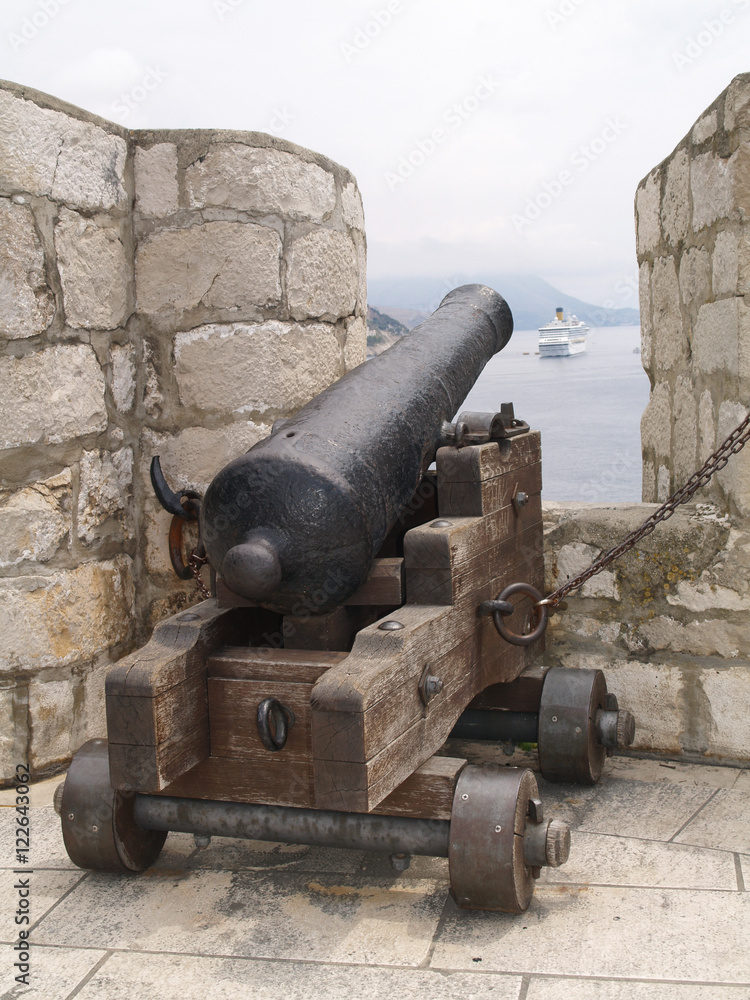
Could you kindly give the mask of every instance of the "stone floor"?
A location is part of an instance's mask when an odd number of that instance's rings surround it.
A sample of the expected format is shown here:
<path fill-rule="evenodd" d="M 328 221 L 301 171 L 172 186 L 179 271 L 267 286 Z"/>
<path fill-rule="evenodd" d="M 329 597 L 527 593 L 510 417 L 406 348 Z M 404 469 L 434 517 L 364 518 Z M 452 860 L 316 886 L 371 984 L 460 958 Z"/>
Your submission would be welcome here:
<path fill-rule="evenodd" d="M 79 871 L 68 861 L 51 801 L 57 779 L 34 786 L 32 794 L 30 874 L 14 875 L 13 793 L 0 792 L 0 942 L 0 989 L 4 998 L 20 996 L 48 1000 L 205 1000 L 409 997 L 418 1000 L 724 1000 L 750 998 L 750 794 L 750 771 L 613 757 L 596 788 L 540 784 L 546 814 L 566 818 L 574 830 L 568 865 L 543 872 L 529 910 L 520 916 L 459 911 L 448 893 L 447 860 L 415 858 L 409 871 L 395 874 L 384 857 L 362 853 L 215 839 L 207 849 L 197 851 L 191 836 L 171 833 L 154 869 L 131 877 Z M 14 915 L 18 902 L 17 878 L 30 879 L 32 928 L 30 988 L 14 985 Z"/>

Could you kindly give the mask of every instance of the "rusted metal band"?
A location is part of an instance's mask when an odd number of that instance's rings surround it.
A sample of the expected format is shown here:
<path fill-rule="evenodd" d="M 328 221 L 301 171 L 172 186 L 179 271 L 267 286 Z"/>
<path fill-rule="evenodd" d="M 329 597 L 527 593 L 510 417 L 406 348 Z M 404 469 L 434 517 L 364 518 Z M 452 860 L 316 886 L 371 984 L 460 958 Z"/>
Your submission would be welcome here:
<path fill-rule="evenodd" d="M 485 602 L 496 605 L 505 604 L 511 608 L 510 612 L 504 609 L 494 608 L 491 612 L 496 629 L 502 638 L 513 645 L 527 646 L 532 644 L 544 634 L 548 619 L 548 609 L 546 604 L 542 603 L 543 599 L 541 593 L 528 583 L 514 583 L 503 589 L 494 602 Z M 508 599 L 519 592 L 534 599 L 534 611 L 536 619 L 535 627 L 530 633 L 523 635 L 513 632 L 507 625 L 503 618 L 514 610 Z"/>

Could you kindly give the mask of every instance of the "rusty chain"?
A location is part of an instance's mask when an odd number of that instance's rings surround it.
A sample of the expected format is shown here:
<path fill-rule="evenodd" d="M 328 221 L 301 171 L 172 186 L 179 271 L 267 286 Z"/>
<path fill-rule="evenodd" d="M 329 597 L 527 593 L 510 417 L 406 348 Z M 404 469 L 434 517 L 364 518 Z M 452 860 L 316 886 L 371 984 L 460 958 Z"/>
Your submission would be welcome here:
<path fill-rule="evenodd" d="M 545 606 L 551 611 L 557 607 L 565 596 L 581 587 L 586 581 L 603 570 L 615 560 L 634 547 L 639 540 L 653 532 L 656 525 L 672 516 L 677 507 L 688 502 L 698 490 L 707 484 L 715 473 L 725 467 L 731 455 L 739 452 L 750 438 L 750 412 L 739 425 L 680 489 L 676 491 L 645 521 L 630 533 L 617 545 L 603 555 L 577 576 L 537 603 L 537 606 Z"/>
<path fill-rule="evenodd" d="M 208 557 L 204 555 L 199 555 L 198 552 L 202 546 L 198 546 L 191 554 L 188 560 L 188 565 L 196 583 L 197 588 L 203 600 L 210 599 L 210 592 L 203 582 L 200 573 L 201 567 L 208 562 Z"/>

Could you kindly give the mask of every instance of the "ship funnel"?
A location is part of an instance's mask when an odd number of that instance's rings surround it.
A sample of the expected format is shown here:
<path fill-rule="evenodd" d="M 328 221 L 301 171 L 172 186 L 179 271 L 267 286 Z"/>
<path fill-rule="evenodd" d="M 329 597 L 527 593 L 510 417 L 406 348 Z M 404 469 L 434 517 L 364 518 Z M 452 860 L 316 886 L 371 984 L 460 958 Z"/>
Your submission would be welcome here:
<path fill-rule="evenodd" d="M 563 308 L 561 307 L 557 307 L 556 312 L 556 319 L 559 321 L 563 321 Z"/>

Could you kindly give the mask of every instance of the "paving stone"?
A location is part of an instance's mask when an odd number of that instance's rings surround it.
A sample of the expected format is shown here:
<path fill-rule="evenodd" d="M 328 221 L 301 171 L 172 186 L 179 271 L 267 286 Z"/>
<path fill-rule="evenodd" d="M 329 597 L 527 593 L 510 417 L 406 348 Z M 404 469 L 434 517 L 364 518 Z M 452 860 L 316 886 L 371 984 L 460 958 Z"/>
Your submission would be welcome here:
<path fill-rule="evenodd" d="M 664 760 L 631 758 L 623 756 L 616 756 L 606 761 L 604 775 L 630 780 L 651 782 L 668 781 L 676 784 L 697 786 L 704 785 L 714 788 L 735 787 L 743 774 L 748 776 L 748 790 L 750 790 L 750 772 L 740 771 L 733 768 Z"/>
<path fill-rule="evenodd" d="M 732 787 L 739 791 L 745 791 L 750 793 L 750 770 L 742 770 L 737 774 L 737 778 Z"/>
<path fill-rule="evenodd" d="M 668 841 L 710 798 L 712 790 L 704 786 L 686 786 L 664 783 L 634 783 L 612 779 L 591 787 L 550 783 L 539 778 L 540 793 L 548 815 L 565 819 L 584 832 L 617 835 L 625 833 L 630 837 L 645 840 Z M 699 845 L 717 847 L 716 844 Z"/>
<path fill-rule="evenodd" d="M 32 807 L 29 815 L 31 831 L 30 838 L 31 843 L 29 867 L 33 868 L 35 872 L 50 869 L 71 870 L 83 874 L 69 859 L 63 842 L 60 820 L 51 804 L 41 807 L 34 806 L 32 792 Z M 10 869 L 18 866 L 15 862 L 15 828 L 14 823 L 15 813 L 13 808 L 0 808 L 0 869 Z M 52 790 L 63 778 L 59 777 L 52 782 Z M 41 885 L 47 877 L 40 874 L 38 881 Z"/>
<path fill-rule="evenodd" d="M 58 948 L 43 948 L 33 945 L 31 955 L 31 973 L 28 987 L 18 984 L 19 992 L 8 992 L 2 995 L 6 998 L 22 997 L 26 1000 L 65 1000 L 106 954 L 104 951 Z M 0 982 L 10 984 L 11 977 L 8 973 Z"/>
<path fill-rule="evenodd" d="M 369 879 L 361 875 L 198 871 L 181 873 L 155 868 L 137 877 L 93 873 L 46 918 L 35 934 L 39 943 L 177 952 L 250 957 L 417 966 L 425 960 L 446 899 L 444 888 L 429 880 Z"/>
<path fill-rule="evenodd" d="M 621 982 L 590 979 L 561 979 L 556 977 L 545 979 L 532 978 L 525 1000 L 593 1000 L 749 1000 L 750 989 L 742 987 L 652 982 Z"/>
<path fill-rule="evenodd" d="M 734 856 L 725 852 L 634 839 L 622 836 L 590 834 L 575 829 L 572 834 L 571 851 L 569 861 L 560 868 L 544 868 L 538 884 L 574 884 L 678 888 L 735 890 L 737 886 Z"/>
<path fill-rule="evenodd" d="M 733 789 L 719 789 L 711 800 L 675 839 L 675 843 L 690 844 L 743 853 L 750 853 L 750 791 Z"/>
<path fill-rule="evenodd" d="M 408 997 L 412 1000 L 517 1000 L 522 982 L 519 976 L 481 975 L 461 973 L 446 974 L 423 970 L 351 967 L 300 963 L 176 956 L 170 955 L 160 956 L 158 961 L 145 961 L 141 955 L 115 954 L 109 959 L 77 996 L 81 1000 L 198 1000 L 266 1000 L 271 995 L 289 1000 L 350 1000 L 353 996 L 365 1000 L 389 1000 L 396 997 Z"/>
<path fill-rule="evenodd" d="M 519 918 L 513 915 L 465 912 L 450 904 L 438 936 L 430 968 L 475 969 L 479 958 L 483 971 L 510 971 L 521 973 L 748 984 L 750 980 L 750 951 L 746 946 L 747 923 L 750 918 L 750 893 L 670 889 L 547 886 L 539 886 L 528 911 Z"/>
<path fill-rule="evenodd" d="M 0 932 L 0 940 L 4 942 L 12 942 L 16 940 L 14 922 L 6 918 L 16 912 L 19 901 L 18 889 L 14 887 L 19 879 L 29 879 L 30 901 L 31 932 L 35 941 L 38 930 L 37 924 L 62 896 L 80 881 L 87 878 L 87 873 L 75 869 L 70 871 L 54 870 L 37 871 L 33 870 L 27 875 L 19 875 L 10 870 L 0 870 L 0 911 L 3 915 L 3 923 Z M 76 946 L 79 942 L 71 941 L 71 946 Z"/>

